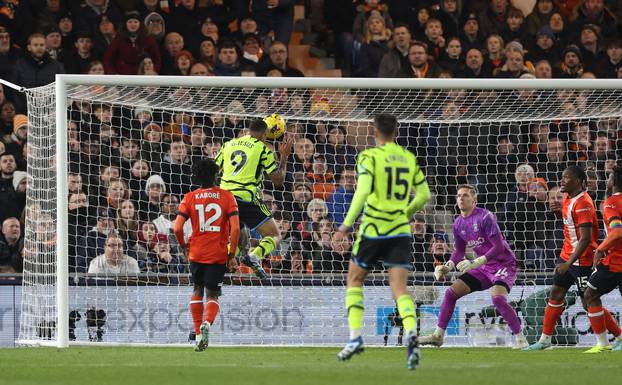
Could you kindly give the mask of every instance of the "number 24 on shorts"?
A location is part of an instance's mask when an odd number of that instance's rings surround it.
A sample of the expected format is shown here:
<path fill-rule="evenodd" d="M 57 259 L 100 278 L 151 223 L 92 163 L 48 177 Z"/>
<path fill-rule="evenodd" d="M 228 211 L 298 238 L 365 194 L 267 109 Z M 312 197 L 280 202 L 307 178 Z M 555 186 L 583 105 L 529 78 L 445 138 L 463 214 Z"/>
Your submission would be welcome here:
<path fill-rule="evenodd" d="M 503 278 L 507 278 L 508 275 L 507 268 L 502 268 L 498 270 L 497 270 L 495 274 L 493 275 L 496 277 Z"/>

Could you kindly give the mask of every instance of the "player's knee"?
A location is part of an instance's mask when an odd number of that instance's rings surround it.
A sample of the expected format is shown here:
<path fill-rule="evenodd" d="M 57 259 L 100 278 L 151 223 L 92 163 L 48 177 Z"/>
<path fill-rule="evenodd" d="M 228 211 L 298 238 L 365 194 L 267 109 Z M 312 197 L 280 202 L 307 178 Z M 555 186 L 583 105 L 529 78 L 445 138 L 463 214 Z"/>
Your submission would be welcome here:
<path fill-rule="evenodd" d="M 586 306 L 592 306 L 596 305 L 596 301 L 599 297 L 597 292 L 594 290 L 588 287 L 584 293 L 584 301 Z"/>
<path fill-rule="evenodd" d="M 221 290 L 219 289 L 208 288 L 207 291 L 207 295 L 208 299 L 216 300 L 221 294 Z"/>
<path fill-rule="evenodd" d="M 204 286 L 198 284 L 194 284 L 193 291 L 193 295 L 202 297 L 204 292 Z"/>
<path fill-rule="evenodd" d="M 460 280 L 456 280 L 452 285 L 450 288 L 454 296 L 458 299 L 464 296 L 469 294 L 471 291 L 471 289 L 464 281 Z"/>
<path fill-rule="evenodd" d="M 358 287 L 363 286 L 367 273 L 367 272 L 362 269 L 355 271 L 349 271 L 347 278 L 348 287 Z"/>
<path fill-rule="evenodd" d="M 498 308 L 507 304 L 507 300 L 505 296 L 501 295 L 493 295 L 492 298 L 492 302 L 494 306 Z"/>
<path fill-rule="evenodd" d="M 560 301 L 563 300 L 565 295 L 566 291 L 563 287 L 555 286 L 554 285 L 551 289 L 549 298 L 556 301 Z"/>

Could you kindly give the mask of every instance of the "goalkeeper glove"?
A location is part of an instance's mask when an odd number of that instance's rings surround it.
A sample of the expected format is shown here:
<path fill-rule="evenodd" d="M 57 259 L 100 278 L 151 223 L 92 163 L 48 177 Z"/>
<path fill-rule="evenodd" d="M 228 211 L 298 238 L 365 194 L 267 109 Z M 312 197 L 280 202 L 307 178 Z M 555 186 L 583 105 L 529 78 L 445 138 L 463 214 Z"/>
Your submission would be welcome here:
<path fill-rule="evenodd" d="M 453 261 L 450 260 L 443 265 L 439 265 L 435 267 L 434 276 L 436 281 L 440 280 L 446 276 L 450 271 L 454 269 L 455 266 Z"/>
<path fill-rule="evenodd" d="M 465 259 L 458 263 L 456 267 L 459 271 L 464 273 L 476 268 L 487 263 L 487 259 L 485 256 L 481 256 L 471 261 L 472 260 Z"/>

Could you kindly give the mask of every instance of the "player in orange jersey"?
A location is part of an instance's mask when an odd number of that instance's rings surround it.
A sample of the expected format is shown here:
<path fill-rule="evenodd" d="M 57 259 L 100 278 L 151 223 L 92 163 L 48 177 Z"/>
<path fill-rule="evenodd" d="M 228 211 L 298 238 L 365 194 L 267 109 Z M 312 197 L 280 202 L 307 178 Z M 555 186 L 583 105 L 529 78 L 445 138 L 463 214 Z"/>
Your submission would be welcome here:
<path fill-rule="evenodd" d="M 609 350 L 622 351 L 622 334 L 615 320 L 607 320 L 606 311 L 603 307 L 600 297 L 622 285 L 622 167 L 615 166 L 607 181 L 607 189 L 611 194 L 605 201 L 603 205 L 603 217 L 606 228 L 607 237 L 595 250 L 593 263 L 596 270 L 589 278 L 584 296 L 585 301 L 588 308 L 588 315 L 593 331 L 597 338 L 597 345 L 590 349 L 585 353 L 599 353 Z M 613 332 L 616 341 L 612 349 L 607 338 L 607 329 L 611 330 L 611 322 L 615 323 L 618 332 Z"/>
<path fill-rule="evenodd" d="M 209 329 L 219 310 L 218 298 L 221 294 L 221 288 L 227 265 L 231 266 L 235 265 L 234 251 L 237 247 L 240 231 L 237 203 L 232 193 L 214 185 L 219 169 L 212 159 L 203 159 L 193 164 L 193 177 L 200 188 L 186 194 L 180 204 L 173 231 L 180 245 L 184 250 L 190 262 L 190 268 L 194 285 L 194 289 L 190 303 L 190 307 L 197 340 L 195 350 L 202 351 L 208 346 Z M 192 232 L 187 245 L 184 239 L 183 225 L 190 218 L 192 225 Z M 204 318 L 203 298 L 205 292 L 207 299 Z"/>
<path fill-rule="evenodd" d="M 564 298 L 569 288 L 575 283 L 584 306 L 586 308 L 583 296 L 592 268 L 594 251 L 597 247 L 598 233 L 598 221 L 594 204 L 591 198 L 585 190 L 586 174 L 581 167 L 574 165 L 566 168 L 562 174 L 561 191 L 565 193 L 562 204 L 562 214 L 564 226 L 564 242 L 560 256 L 564 262 L 556 266 L 554 280 L 544 315 L 543 329 L 539 341 L 531 345 L 523 350 L 543 350 L 551 347 L 552 336 L 558 319 L 564 311 Z M 615 335 L 620 329 L 611 325 L 610 331 Z M 605 308 L 606 318 L 614 322 L 610 313 Z"/>

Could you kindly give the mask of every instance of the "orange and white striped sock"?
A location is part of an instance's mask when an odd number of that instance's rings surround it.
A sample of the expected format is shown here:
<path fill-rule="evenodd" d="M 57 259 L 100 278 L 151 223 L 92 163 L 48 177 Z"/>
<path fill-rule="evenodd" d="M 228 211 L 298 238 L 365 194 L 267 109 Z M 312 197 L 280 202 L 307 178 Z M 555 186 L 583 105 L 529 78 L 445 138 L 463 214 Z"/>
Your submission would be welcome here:
<path fill-rule="evenodd" d="M 604 307 L 603 307 L 605 322 L 607 330 L 618 340 L 622 339 L 622 331 L 610 312 Z"/>
<path fill-rule="evenodd" d="M 588 307 L 588 317 L 593 331 L 597 338 L 597 344 L 600 346 L 604 346 L 608 345 L 607 335 L 607 331 L 604 312 L 602 305 L 596 306 Z"/>
<path fill-rule="evenodd" d="M 558 319 L 564 311 L 564 302 L 551 299 L 549 299 L 545 310 L 543 324 L 543 331 L 539 342 L 546 343 L 551 343 L 551 338 L 553 334 L 554 329 Z"/>
<path fill-rule="evenodd" d="M 192 296 L 189 305 L 192 318 L 196 335 L 200 334 L 200 327 L 203 320 L 203 310 L 204 312 L 203 298 L 199 296 Z"/>
<path fill-rule="evenodd" d="M 217 300 L 213 300 L 211 299 L 207 301 L 206 305 L 205 320 L 211 325 L 212 325 L 219 311 L 219 304 Z"/>

